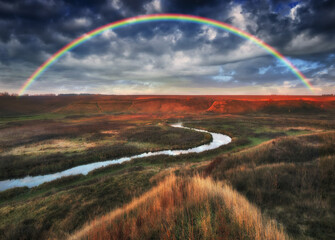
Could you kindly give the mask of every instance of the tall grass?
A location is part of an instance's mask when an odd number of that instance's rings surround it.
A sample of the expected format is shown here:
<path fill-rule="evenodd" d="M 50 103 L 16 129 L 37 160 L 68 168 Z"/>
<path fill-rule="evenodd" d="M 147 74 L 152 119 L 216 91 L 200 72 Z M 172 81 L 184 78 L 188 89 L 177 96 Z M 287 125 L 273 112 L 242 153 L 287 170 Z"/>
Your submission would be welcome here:
<path fill-rule="evenodd" d="M 285 162 L 286 163 L 301 163 L 311 161 L 319 157 L 335 154 L 335 131 L 329 131 L 324 133 L 311 134 L 298 137 L 285 137 L 278 139 L 268 141 L 249 149 L 232 154 L 228 154 L 217 158 L 207 167 L 207 173 L 216 176 L 223 176 L 223 173 L 230 169 L 245 167 L 243 168 L 253 168 L 259 165 Z"/>
<path fill-rule="evenodd" d="M 287 236 L 275 221 L 264 218 L 259 210 L 238 193 L 229 186 L 221 183 L 217 183 L 210 179 L 198 176 L 186 178 L 178 177 L 172 175 L 168 177 L 156 187 L 151 190 L 122 208 L 117 209 L 108 214 L 88 224 L 81 230 L 68 238 L 72 240 L 79 239 L 169 239 L 288 239 Z"/>
<path fill-rule="evenodd" d="M 213 161 L 206 169 L 206 173 L 215 179 L 224 180 L 233 186 L 237 191 L 246 196 L 249 201 L 254 203 L 269 215 L 283 224 L 286 232 L 296 239 L 334 239 L 335 233 L 334 223 L 335 219 L 335 211 L 334 207 L 335 197 L 335 131 L 329 131 L 322 133 L 312 134 L 296 137 L 285 137 L 280 139 L 272 140 L 255 147 L 232 154 L 227 154 Z"/>

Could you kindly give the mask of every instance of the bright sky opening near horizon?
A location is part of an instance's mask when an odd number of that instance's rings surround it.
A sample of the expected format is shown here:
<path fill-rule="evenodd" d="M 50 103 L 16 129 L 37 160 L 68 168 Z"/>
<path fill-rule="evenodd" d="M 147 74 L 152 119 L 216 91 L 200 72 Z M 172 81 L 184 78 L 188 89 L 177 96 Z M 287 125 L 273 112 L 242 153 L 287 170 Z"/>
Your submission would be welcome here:
<path fill-rule="evenodd" d="M 283 55 L 306 76 L 305 84 L 282 60 L 251 41 L 230 32 L 203 24 L 179 21 L 162 21 L 128 25 L 121 28 L 107 30 L 64 54 L 58 61 L 54 63 L 30 85 L 26 92 L 30 94 L 61 93 L 139 94 L 293 94 L 298 95 L 335 93 L 335 5 L 334 1 L 268 1 L 262 0 L 252 1 L 217 1 L 213 0 L 187 1 L 144 0 L 136 1 L 121 0 L 77 1 L 55 1 L 34 0 L 30 1 L 0 1 L 0 92 L 18 93 L 22 86 L 38 67 L 63 47 L 82 35 L 108 23 L 139 15 L 164 13 L 189 14 L 224 22 L 264 41 Z M 314 87 L 312 92 L 308 87 L 307 81 Z"/>

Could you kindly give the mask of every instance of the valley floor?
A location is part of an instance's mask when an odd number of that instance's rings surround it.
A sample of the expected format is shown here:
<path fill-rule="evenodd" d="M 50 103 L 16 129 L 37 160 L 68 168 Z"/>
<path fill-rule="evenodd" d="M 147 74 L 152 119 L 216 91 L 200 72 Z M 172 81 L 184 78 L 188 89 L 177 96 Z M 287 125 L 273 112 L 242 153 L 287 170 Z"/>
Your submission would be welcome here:
<path fill-rule="evenodd" d="M 99 114 L 53 113 L 48 115 L 38 114 L 29 116 L 17 115 L 0 119 L 0 180 L 49 173 L 86 163 L 163 149 L 185 149 L 210 142 L 211 138 L 207 134 L 168 127 L 170 123 L 182 121 L 185 126 L 226 134 L 232 137 L 232 143 L 207 152 L 177 156 L 152 156 L 95 170 L 87 175 L 70 176 L 32 188 L 15 188 L 0 192 L 0 239 L 62 239 L 66 238 L 83 239 L 123 239 L 153 238 L 178 239 L 276 239 L 335 239 L 335 212 L 333 207 L 335 202 L 335 124 L 333 112 L 323 112 L 315 114 L 285 112 L 275 113 L 255 112 L 237 115 L 216 113 L 184 114 L 105 113 Z"/>

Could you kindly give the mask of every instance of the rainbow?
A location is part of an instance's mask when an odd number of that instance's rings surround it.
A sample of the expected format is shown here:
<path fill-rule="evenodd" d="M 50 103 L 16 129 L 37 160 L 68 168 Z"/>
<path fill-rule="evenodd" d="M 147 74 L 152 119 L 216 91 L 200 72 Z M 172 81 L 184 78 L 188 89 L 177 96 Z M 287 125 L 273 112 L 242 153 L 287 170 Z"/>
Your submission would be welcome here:
<path fill-rule="evenodd" d="M 288 66 L 295 75 L 313 92 L 313 87 L 306 77 L 286 58 L 280 53 L 275 49 L 266 43 L 254 36 L 248 33 L 230 25 L 222 22 L 202 17 L 189 15 L 179 14 L 153 14 L 151 15 L 145 15 L 134 17 L 128 18 L 104 25 L 89 32 L 79 37 L 62 48 L 54 54 L 51 57 L 35 70 L 35 71 L 24 83 L 20 89 L 18 95 L 22 95 L 33 82 L 50 66 L 67 52 L 79 45 L 100 34 L 107 30 L 111 30 L 125 26 L 130 25 L 137 23 L 142 23 L 158 21 L 178 21 L 196 23 L 208 25 L 214 27 L 225 30 L 253 42 L 261 47 Z"/>

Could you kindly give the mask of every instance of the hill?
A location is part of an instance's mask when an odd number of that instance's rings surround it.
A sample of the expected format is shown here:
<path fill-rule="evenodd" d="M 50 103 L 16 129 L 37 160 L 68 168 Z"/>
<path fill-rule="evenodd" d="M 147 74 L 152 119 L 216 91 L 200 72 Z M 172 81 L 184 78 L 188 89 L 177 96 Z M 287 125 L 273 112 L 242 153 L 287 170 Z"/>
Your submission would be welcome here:
<path fill-rule="evenodd" d="M 216 183 L 209 179 L 205 179 L 198 176 L 192 177 L 177 177 L 171 175 L 158 185 L 140 197 L 135 199 L 131 202 L 123 207 L 115 210 L 108 214 L 90 223 L 69 238 L 73 240 L 82 239 L 113 239 L 117 240 L 126 239 L 235 239 L 288 239 L 287 235 L 278 227 L 275 221 L 264 218 L 256 207 L 252 205 L 243 197 L 226 184 Z"/>
<path fill-rule="evenodd" d="M 207 173 L 216 179 L 225 181 L 232 185 L 238 192 L 246 196 L 248 200 L 261 208 L 263 212 L 283 223 L 287 233 L 297 239 L 334 239 L 335 235 L 334 223 L 335 219 L 335 211 L 333 207 L 335 200 L 335 131 L 326 132 L 292 137 L 283 137 L 269 141 L 249 149 L 232 154 L 224 155 L 215 159 L 206 169 Z"/>

